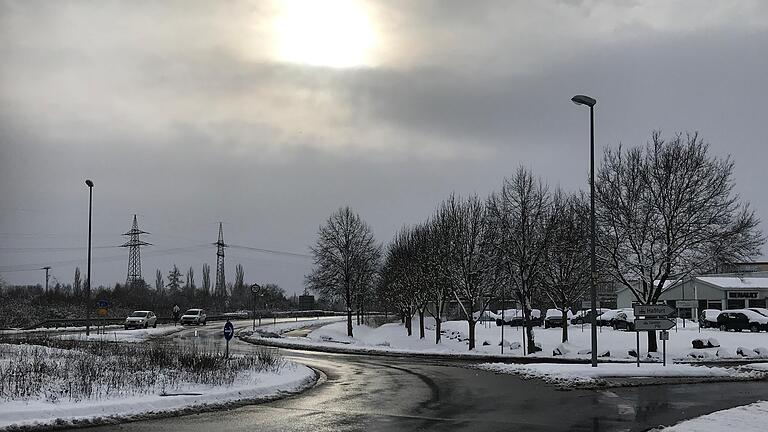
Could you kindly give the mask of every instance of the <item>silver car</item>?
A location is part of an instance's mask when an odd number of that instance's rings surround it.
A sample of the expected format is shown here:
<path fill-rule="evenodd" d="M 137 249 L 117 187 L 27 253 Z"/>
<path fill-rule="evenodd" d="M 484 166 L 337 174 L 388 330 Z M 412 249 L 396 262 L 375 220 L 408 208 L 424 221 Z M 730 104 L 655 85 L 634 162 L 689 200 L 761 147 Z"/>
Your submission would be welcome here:
<path fill-rule="evenodd" d="M 150 311 L 142 310 L 138 310 L 140 311 L 135 311 L 128 316 L 125 321 L 124 326 L 126 330 L 132 328 L 146 328 L 150 327 L 156 328 L 157 322 L 157 318 L 154 312 Z"/>
<path fill-rule="evenodd" d="M 189 309 L 181 316 L 180 321 L 180 325 L 190 324 L 201 325 L 205 325 L 207 320 L 207 316 L 203 309 Z"/>

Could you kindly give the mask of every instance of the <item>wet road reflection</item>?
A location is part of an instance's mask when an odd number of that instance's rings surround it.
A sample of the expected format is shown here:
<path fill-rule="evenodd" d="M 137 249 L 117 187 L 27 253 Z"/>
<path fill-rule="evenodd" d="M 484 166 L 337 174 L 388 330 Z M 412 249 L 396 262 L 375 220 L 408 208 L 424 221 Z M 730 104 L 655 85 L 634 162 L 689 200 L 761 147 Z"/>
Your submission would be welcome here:
<path fill-rule="evenodd" d="M 286 358 L 313 367 L 323 374 L 322 383 L 300 395 L 262 404 L 173 418 L 151 420 L 87 430 L 218 431 L 391 431 L 432 430 L 469 431 L 498 430 L 554 431 L 638 431 L 723 409 L 768 398 L 768 385 L 764 382 L 696 384 L 607 389 L 598 391 L 584 390 L 561 391 L 537 381 L 466 368 L 463 362 L 448 363 L 422 359 L 390 358 L 309 352 L 280 349 Z M 220 325 L 201 328 L 187 330 L 173 336 L 174 343 L 223 343 Z M 242 352 L 255 350 L 253 345 L 233 340 L 230 350 Z"/>

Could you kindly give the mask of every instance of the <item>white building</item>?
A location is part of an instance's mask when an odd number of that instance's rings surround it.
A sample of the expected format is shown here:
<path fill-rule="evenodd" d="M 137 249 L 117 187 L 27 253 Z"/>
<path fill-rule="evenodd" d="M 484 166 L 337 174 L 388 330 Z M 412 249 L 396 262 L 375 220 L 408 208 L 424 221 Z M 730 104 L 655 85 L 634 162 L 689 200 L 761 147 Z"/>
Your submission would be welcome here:
<path fill-rule="evenodd" d="M 750 307 L 766 307 L 768 295 L 768 272 L 754 272 L 743 274 L 714 274 L 690 277 L 675 285 L 668 283 L 658 300 L 673 307 L 678 300 L 698 300 L 699 310 L 706 309 L 734 309 Z M 627 287 L 617 288 L 617 308 L 630 307 L 636 300 L 631 291 Z M 681 316 L 692 316 L 692 310 L 681 310 Z"/>

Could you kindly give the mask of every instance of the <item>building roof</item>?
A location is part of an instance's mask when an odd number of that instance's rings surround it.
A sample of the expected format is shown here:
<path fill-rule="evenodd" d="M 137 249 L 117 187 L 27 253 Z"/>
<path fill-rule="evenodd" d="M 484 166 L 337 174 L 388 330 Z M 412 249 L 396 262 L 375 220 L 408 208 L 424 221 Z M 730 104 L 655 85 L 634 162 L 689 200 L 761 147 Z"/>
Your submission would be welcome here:
<path fill-rule="evenodd" d="M 701 276 L 694 278 L 697 280 L 724 289 L 768 289 L 768 277 L 748 277 L 726 276 L 713 276 Z"/>

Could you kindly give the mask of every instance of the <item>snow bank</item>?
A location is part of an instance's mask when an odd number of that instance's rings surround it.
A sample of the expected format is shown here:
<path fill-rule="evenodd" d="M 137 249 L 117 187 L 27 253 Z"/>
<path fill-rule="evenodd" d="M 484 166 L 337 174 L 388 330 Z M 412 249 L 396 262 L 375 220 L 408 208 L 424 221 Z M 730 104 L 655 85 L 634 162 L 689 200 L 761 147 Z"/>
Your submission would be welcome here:
<path fill-rule="evenodd" d="M 762 432 L 766 430 L 766 425 L 768 422 L 768 402 L 764 401 L 763 401 L 739 407 L 719 411 L 679 423 L 671 427 L 662 428 L 664 432 L 687 432 L 712 431 Z"/>
<path fill-rule="evenodd" d="M 83 401 L 66 401 L 52 402 L 40 400 L 24 401 L 3 401 L 0 413 L 0 429 L 18 426 L 30 426 L 55 424 L 59 425 L 94 424 L 151 417 L 194 408 L 196 410 L 210 408 L 241 400 L 260 400 L 274 398 L 286 392 L 295 392 L 310 387 L 314 382 L 315 374 L 313 370 L 303 365 L 288 363 L 278 372 L 251 372 L 240 379 L 236 385 L 223 387 L 189 385 L 168 395 L 156 394 Z"/>
<path fill-rule="evenodd" d="M 520 375 L 526 378 L 539 378 L 545 381 L 562 385 L 592 384 L 607 378 L 650 378 L 663 377 L 688 378 L 695 377 L 702 378 L 706 377 L 748 379 L 757 379 L 765 377 L 765 373 L 750 371 L 736 371 L 727 368 L 686 365 L 679 364 L 663 366 L 658 364 L 642 364 L 639 368 L 633 364 L 602 364 L 595 368 L 587 364 L 551 364 L 545 363 L 523 364 L 485 363 L 476 366 L 481 369 L 499 373 L 514 374 Z"/>

